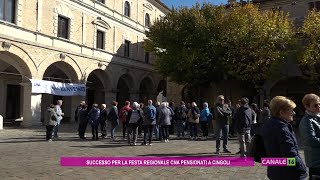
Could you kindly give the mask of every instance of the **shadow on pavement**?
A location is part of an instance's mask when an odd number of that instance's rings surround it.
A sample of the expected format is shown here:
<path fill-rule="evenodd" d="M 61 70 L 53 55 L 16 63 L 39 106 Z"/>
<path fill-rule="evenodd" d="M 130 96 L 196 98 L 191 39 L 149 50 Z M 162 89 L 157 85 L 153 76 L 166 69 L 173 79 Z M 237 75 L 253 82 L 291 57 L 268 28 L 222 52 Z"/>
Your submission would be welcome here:
<path fill-rule="evenodd" d="M 130 146 L 127 144 L 108 144 L 104 145 L 99 145 L 85 146 L 69 146 L 69 147 L 84 148 L 114 148 L 119 147 Z"/>

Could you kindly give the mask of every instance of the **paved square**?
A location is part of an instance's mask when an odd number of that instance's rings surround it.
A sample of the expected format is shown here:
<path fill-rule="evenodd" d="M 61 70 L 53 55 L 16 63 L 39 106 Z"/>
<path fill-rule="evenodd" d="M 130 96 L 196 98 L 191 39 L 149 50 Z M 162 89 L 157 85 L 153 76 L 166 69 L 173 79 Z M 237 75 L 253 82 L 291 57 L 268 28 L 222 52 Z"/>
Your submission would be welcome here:
<path fill-rule="evenodd" d="M 215 146 L 215 142 L 212 138 L 206 141 L 172 140 L 168 143 L 162 143 L 154 140 L 153 146 L 140 146 L 141 138 L 138 146 L 128 146 L 127 143 L 119 138 L 114 141 L 107 139 L 96 141 L 78 139 L 75 124 L 62 124 L 61 129 L 60 137 L 57 141 L 49 142 L 45 141 L 45 127 L 38 127 L 31 129 L 7 129 L 0 131 L 0 172 L 2 179 L 217 179 L 221 180 L 228 179 L 268 179 L 266 175 L 266 168 L 257 164 L 253 167 L 206 167 L 202 168 L 198 167 L 81 167 L 73 168 L 60 166 L 60 156 L 89 156 L 96 157 L 119 156 L 214 156 Z M 230 140 L 228 147 L 234 153 L 238 151 L 239 146 L 236 140 Z M 86 136 L 91 139 L 90 127 L 88 127 Z M 227 156 L 237 156 L 233 155 L 221 154 Z M 174 139 L 175 135 L 170 137 Z"/>

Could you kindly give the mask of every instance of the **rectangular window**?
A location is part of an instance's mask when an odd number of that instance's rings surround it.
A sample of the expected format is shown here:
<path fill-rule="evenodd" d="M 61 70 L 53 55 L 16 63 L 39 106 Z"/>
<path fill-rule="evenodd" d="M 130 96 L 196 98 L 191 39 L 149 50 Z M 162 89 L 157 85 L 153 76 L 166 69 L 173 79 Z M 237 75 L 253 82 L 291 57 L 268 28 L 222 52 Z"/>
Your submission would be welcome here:
<path fill-rule="evenodd" d="M 58 16 L 58 37 L 65 38 L 65 39 L 69 39 L 69 19 L 61 16 Z"/>
<path fill-rule="evenodd" d="M 104 4 L 105 2 L 105 0 L 98 0 L 96 1 L 100 2 Z"/>
<path fill-rule="evenodd" d="M 3 20 L 8 22 L 15 23 L 15 0 L 0 0 L 0 20 Z"/>
<path fill-rule="evenodd" d="M 315 7 L 318 12 L 320 9 L 320 1 L 316 1 L 315 3 Z"/>
<path fill-rule="evenodd" d="M 129 57 L 130 53 L 129 54 L 130 48 L 130 44 L 131 42 L 127 40 L 125 40 L 124 47 L 124 55 L 125 57 Z"/>
<path fill-rule="evenodd" d="M 145 63 L 149 63 L 150 57 L 150 56 L 149 52 L 145 52 Z"/>
<path fill-rule="evenodd" d="M 315 6 L 314 2 L 310 2 L 308 3 L 309 7 L 309 10 L 313 10 L 315 7 Z"/>
<path fill-rule="evenodd" d="M 96 48 L 100 49 L 104 49 L 105 47 L 104 48 L 105 42 L 105 33 L 101 31 L 98 30 L 97 33 L 97 41 Z"/>

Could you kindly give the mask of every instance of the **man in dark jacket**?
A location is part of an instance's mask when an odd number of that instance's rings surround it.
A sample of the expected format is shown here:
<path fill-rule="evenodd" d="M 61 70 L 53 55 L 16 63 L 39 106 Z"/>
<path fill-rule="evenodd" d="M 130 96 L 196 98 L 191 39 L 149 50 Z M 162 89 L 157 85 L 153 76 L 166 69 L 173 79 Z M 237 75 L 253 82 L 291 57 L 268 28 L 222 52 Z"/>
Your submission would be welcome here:
<path fill-rule="evenodd" d="M 92 136 L 93 134 L 92 140 L 96 140 L 100 139 L 98 137 L 98 131 L 99 121 L 100 109 L 98 108 L 98 104 L 93 104 L 93 108 L 90 111 L 88 115 L 89 117 L 89 123 L 91 124 L 92 130 Z"/>
<path fill-rule="evenodd" d="M 81 108 L 80 108 L 78 113 L 79 125 L 79 135 L 80 139 L 86 139 L 85 136 L 85 134 L 88 122 L 88 113 L 87 104 L 83 104 Z"/>
<path fill-rule="evenodd" d="M 177 135 L 179 139 L 181 134 L 183 139 L 185 134 L 184 132 L 187 119 L 187 116 L 188 110 L 185 105 L 184 101 L 181 101 L 180 104 L 180 106 L 176 107 L 175 112 L 177 120 L 177 126 L 176 124 L 177 130 Z"/>
<path fill-rule="evenodd" d="M 101 130 L 101 138 L 106 138 L 107 134 L 107 121 L 108 109 L 106 108 L 106 104 L 102 104 L 101 107 L 99 119 L 99 122 Z"/>
<path fill-rule="evenodd" d="M 227 148 L 228 137 L 229 127 L 228 116 L 231 116 L 231 112 L 232 113 L 229 107 L 224 104 L 224 101 L 225 99 L 223 95 L 219 95 L 217 98 L 217 102 L 215 107 L 214 112 L 216 123 L 216 135 L 215 133 L 216 141 L 216 154 L 220 154 L 220 147 L 221 131 L 223 135 L 223 152 L 227 153 L 231 153 Z"/>
<path fill-rule="evenodd" d="M 249 103 L 247 98 L 245 97 L 240 100 L 240 106 L 236 112 L 235 116 L 234 114 L 235 124 L 235 130 L 236 130 L 238 134 L 238 138 L 240 147 L 240 155 L 241 157 L 245 157 L 247 155 L 247 151 L 249 146 L 251 137 L 250 136 L 250 131 L 252 123 L 252 111 L 248 104 Z"/>
<path fill-rule="evenodd" d="M 112 106 L 108 114 L 108 117 L 107 117 L 110 122 L 111 120 L 111 138 L 114 139 L 115 139 L 115 131 L 117 127 L 119 124 L 118 107 L 117 109 L 118 102 L 114 101 L 112 102 Z"/>
<path fill-rule="evenodd" d="M 81 101 L 79 105 L 79 107 L 78 105 L 75 111 L 75 117 L 74 115 L 75 119 L 76 124 L 77 123 L 79 119 L 78 116 L 80 110 L 81 110 L 83 104 L 84 106 L 85 102 L 86 101 Z"/>

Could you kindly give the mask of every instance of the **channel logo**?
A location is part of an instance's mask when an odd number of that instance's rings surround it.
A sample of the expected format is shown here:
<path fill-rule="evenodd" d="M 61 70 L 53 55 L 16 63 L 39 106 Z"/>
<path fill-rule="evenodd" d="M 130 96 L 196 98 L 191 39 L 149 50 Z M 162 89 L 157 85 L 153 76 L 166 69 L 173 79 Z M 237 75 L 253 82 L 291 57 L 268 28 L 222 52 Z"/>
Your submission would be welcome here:
<path fill-rule="evenodd" d="M 261 158 L 261 165 L 264 166 L 296 166 L 296 159 L 294 158 Z"/>

